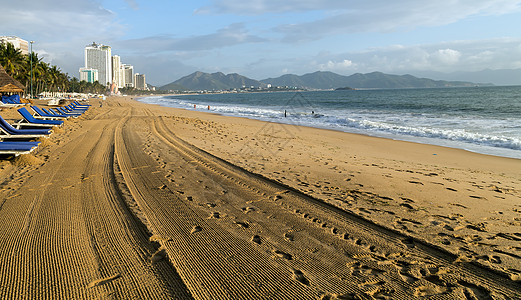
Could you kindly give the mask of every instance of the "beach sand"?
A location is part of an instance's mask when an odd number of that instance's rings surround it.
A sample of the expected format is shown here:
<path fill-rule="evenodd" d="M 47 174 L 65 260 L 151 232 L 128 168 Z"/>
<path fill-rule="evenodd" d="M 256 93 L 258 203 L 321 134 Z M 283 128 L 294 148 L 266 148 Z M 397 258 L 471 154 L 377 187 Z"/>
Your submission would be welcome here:
<path fill-rule="evenodd" d="M 68 121 L 33 154 L 0 163 L 0 298 L 216 299 L 415 299 L 420 297 L 442 299 L 521 299 L 521 160 L 482 155 L 460 150 L 303 127 L 221 116 L 202 111 L 190 111 L 143 104 L 126 97 L 112 97 L 105 101 L 91 99 L 92 108 L 82 117 Z M 16 118 L 16 112 L 4 109 L 0 114 L 7 118 Z"/>

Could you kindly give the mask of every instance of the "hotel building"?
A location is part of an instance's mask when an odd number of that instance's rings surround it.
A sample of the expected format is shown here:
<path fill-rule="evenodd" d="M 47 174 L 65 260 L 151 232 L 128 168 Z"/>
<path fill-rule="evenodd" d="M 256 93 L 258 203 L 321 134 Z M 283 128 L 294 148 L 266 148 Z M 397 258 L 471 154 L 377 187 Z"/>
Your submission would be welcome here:
<path fill-rule="evenodd" d="M 112 64 L 111 47 L 109 46 L 94 43 L 85 47 L 85 69 L 94 69 L 98 70 L 98 79 L 99 83 L 103 85 L 108 86 L 112 83 L 113 76 L 112 69 Z"/>
<path fill-rule="evenodd" d="M 124 83 L 124 87 L 134 87 L 134 76 L 133 65 L 123 64 L 121 66 L 122 70 Z"/>
<path fill-rule="evenodd" d="M 141 74 L 137 73 L 136 72 L 134 81 L 135 83 L 135 88 L 141 90 L 145 90 L 146 88 L 145 74 Z"/>
<path fill-rule="evenodd" d="M 28 55 L 29 53 L 29 45 L 28 41 L 27 41 L 15 36 L 0 36 L 0 43 L 4 44 L 9 43 L 13 44 L 15 48 L 20 50 L 23 55 Z"/>
<path fill-rule="evenodd" d="M 98 70 L 96 69 L 81 68 L 79 69 L 80 75 L 80 81 L 86 81 L 92 83 L 96 82 L 94 81 L 99 81 L 98 78 Z"/>

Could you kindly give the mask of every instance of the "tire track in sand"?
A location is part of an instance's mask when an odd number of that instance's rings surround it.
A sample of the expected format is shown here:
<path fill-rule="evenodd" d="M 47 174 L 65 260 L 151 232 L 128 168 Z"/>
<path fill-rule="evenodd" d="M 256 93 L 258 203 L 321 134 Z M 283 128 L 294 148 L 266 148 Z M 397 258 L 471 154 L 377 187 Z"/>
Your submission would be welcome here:
<path fill-rule="evenodd" d="M 157 171 L 157 163 L 140 149 L 142 144 L 135 133 L 137 128 L 143 128 L 146 121 L 139 123 L 139 118 L 132 118 L 122 127 L 121 140 L 116 139 L 117 158 L 124 178 L 132 195 L 143 211 L 157 240 L 161 242 L 170 260 L 177 270 L 196 299 L 243 299 L 266 298 L 289 299 L 309 299 L 318 297 L 316 291 L 292 279 L 292 272 L 280 262 L 273 261 L 271 253 L 259 252 L 251 245 L 251 241 L 240 239 L 226 231 L 222 231 L 207 215 L 202 216 L 179 197 L 168 189 L 162 189 L 165 180 L 164 175 Z M 198 233 L 191 234 L 192 229 L 197 226 L 201 229 Z"/>
<path fill-rule="evenodd" d="M 112 119 L 81 123 L 86 129 L 83 134 L 71 134 L 71 140 L 62 142 L 54 148 L 52 157 L 16 191 L 16 196 L 6 200 L 0 214 L 0 299 L 32 299 L 46 298 L 81 299 L 116 298 L 151 298 L 155 299 L 190 298 L 188 291 L 169 264 L 162 263 L 152 264 L 148 257 L 157 250 L 148 240 L 148 235 L 141 225 L 129 211 L 117 187 L 113 168 L 115 127 L 125 110 L 119 108 Z M 106 108 L 111 111 L 116 108 Z"/>
<path fill-rule="evenodd" d="M 167 129 L 163 120 L 157 120 L 153 129 L 154 134 L 176 151 L 187 157 L 186 161 L 200 165 L 219 177 L 232 181 L 232 185 L 244 187 L 255 194 L 263 196 L 276 202 L 285 210 L 301 217 L 332 236 L 336 236 L 350 245 L 340 245 L 338 250 L 347 251 L 351 260 L 344 258 L 350 272 L 360 278 L 366 275 L 372 276 L 361 281 L 353 292 L 364 292 L 370 296 L 419 297 L 417 296 L 447 295 L 451 297 L 465 295 L 475 295 L 480 299 L 482 295 L 506 296 L 519 295 L 519 285 L 504 276 L 479 265 L 464 263 L 454 263 L 457 258 L 451 254 L 431 245 L 382 227 L 279 184 L 243 170 L 182 141 Z M 324 272 L 327 278 L 327 272 L 309 259 L 301 265 L 308 268 L 308 274 Z M 320 239 L 325 239 L 324 235 L 308 228 L 310 234 L 315 234 Z M 321 287 L 328 286 L 325 281 Z M 392 280 L 394 277 L 400 280 Z"/>

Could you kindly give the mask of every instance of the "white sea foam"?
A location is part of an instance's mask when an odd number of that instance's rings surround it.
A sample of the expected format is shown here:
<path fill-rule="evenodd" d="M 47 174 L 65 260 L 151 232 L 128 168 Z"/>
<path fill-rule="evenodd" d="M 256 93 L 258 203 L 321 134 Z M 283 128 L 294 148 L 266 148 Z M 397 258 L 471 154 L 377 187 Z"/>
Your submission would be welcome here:
<path fill-rule="evenodd" d="M 287 117 L 284 117 L 284 107 L 273 105 L 256 106 L 233 103 L 211 103 L 211 112 L 227 115 L 298 125 L 331 129 L 364 134 L 440 145 L 465 149 L 478 152 L 511 157 L 521 158 L 521 119 L 515 119 L 509 118 L 497 119 L 457 116 L 441 113 L 401 113 L 372 109 L 332 109 L 322 108 L 319 113 L 314 114 L 309 111 L 287 110 Z M 143 102 L 158 104 L 166 106 L 189 109 L 193 109 L 194 104 L 199 106 L 199 110 L 206 110 L 207 101 L 197 101 L 180 98 L 152 97 L 139 99 Z"/>

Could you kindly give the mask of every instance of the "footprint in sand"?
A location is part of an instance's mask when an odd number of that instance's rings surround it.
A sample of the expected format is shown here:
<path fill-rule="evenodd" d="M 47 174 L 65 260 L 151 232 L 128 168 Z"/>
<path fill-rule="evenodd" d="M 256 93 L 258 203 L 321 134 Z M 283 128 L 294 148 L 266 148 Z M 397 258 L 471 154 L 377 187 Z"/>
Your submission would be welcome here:
<path fill-rule="evenodd" d="M 167 255 L 167 254 L 165 249 L 161 247 L 151 256 L 150 260 L 152 264 L 154 264 L 164 259 Z"/>
<path fill-rule="evenodd" d="M 256 235 L 254 235 L 251 239 L 252 242 L 259 244 L 261 244 L 261 240 L 260 236 Z"/>
<path fill-rule="evenodd" d="M 309 285 L 309 281 L 304 275 L 302 271 L 296 269 L 292 269 L 293 275 L 293 279 L 305 285 Z"/>
<path fill-rule="evenodd" d="M 414 207 L 411 205 L 407 203 L 401 203 L 400 206 L 411 210 L 414 210 Z"/>
<path fill-rule="evenodd" d="M 252 207 L 245 207 L 241 209 L 245 214 L 255 211 L 256 210 Z"/>
<path fill-rule="evenodd" d="M 194 226 L 191 231 L 190 233 L 192 234 L 202 231 L 202 228 L 201 227 L 197 225 L 198 226 Z"/>
<path fill-rule="evenodd" d="M 467 299 L 493 299 L 491 293 L 485 288 L 459 279 L 458 284 L 459 284 L 467 288 L 464 292 L 464 293 Z"/>
<path fill-rule="evenodd" d="M 360 262 L 355 262 L 353 263 L 347 263 L 347 265 L 350 269 L 352 275 L 357 276 L 361 275 L 365 276 L 376 275 L 383 273 L 385 273 L 385 271 L 378 269 L 373 268 Z"/>
<path fill-rule="evenodd" d="M 249 223 L 246 222 L 234 221 L 234 224 L 238 225 L 240 227 L 245 228 L 249 228 Z"/>
<path fill-rule="evenodd" d="M 294 234 L 288 232 L 284 234 L 284 238 L 289 241 L 294 241 Z"/>
<path fill-rule="evenodd" d="M 272 250 L 273 254 L 275 254 L 275 256 L 288 260 L 292 260 L 292 255 L 287 253 L 280 250 Z"/>
<path fill-rule="evenodd" d="M 422 182 L 413 180 L 410 180 L 409 183 L 421 185 L 424 185 Z"/>

